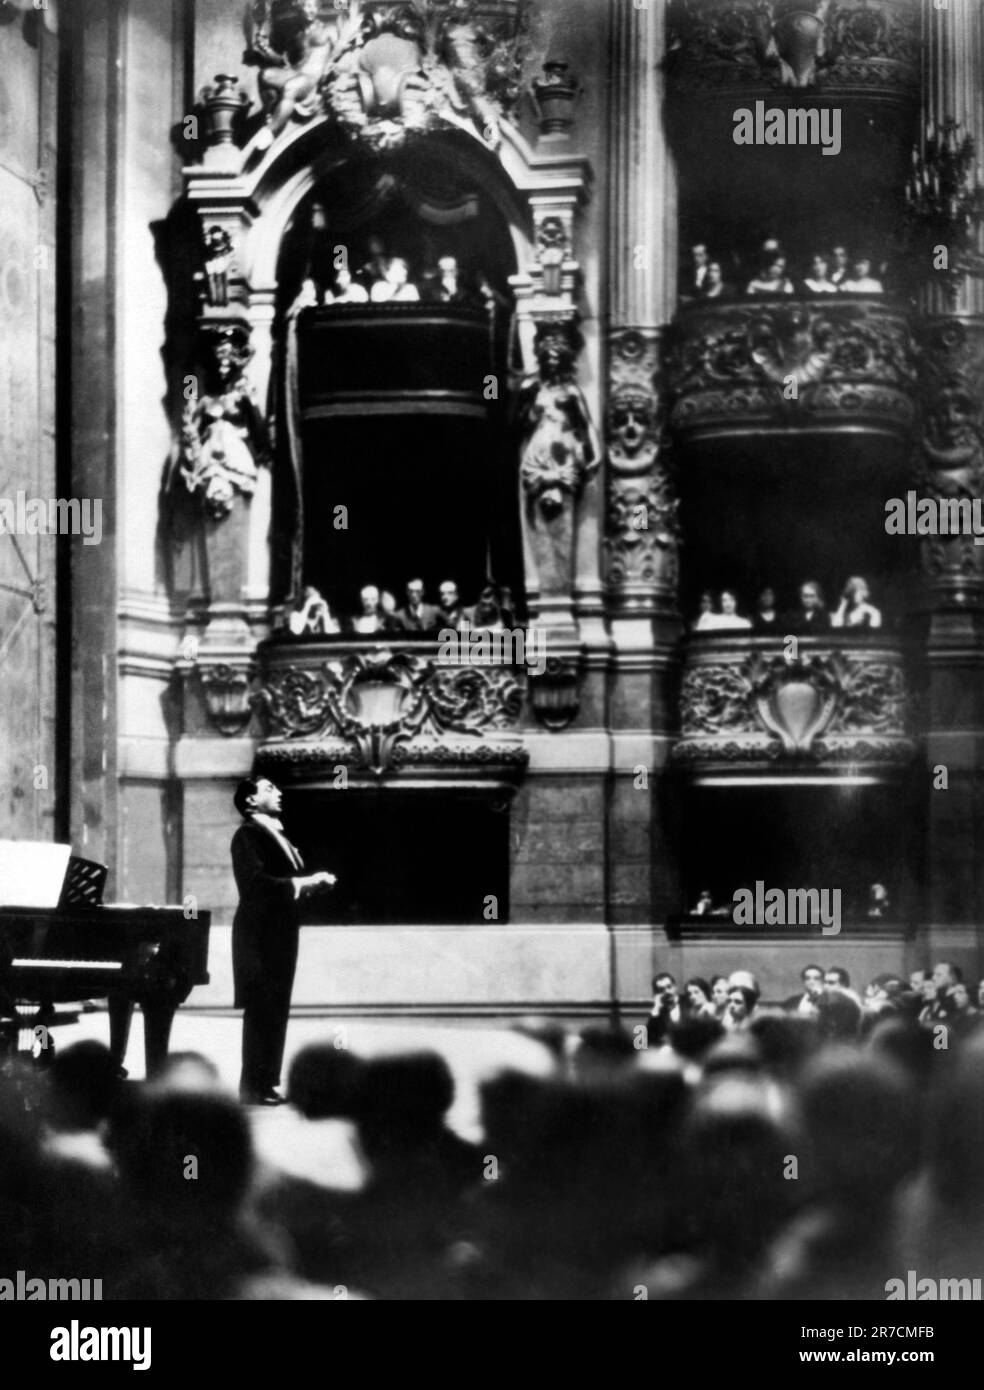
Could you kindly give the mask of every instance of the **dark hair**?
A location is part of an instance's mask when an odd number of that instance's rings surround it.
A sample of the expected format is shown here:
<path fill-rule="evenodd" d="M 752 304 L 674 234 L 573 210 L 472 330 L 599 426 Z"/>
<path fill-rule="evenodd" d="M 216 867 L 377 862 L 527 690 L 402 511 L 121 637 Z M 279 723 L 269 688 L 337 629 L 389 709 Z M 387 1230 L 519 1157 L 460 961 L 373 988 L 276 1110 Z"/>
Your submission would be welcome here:
<path fill-rule="evenodd" d="M 707 1000 L 711 1001 L 711 987 L 707 980 L 701 977 L 692 977 L 685 983 L 685 991 L 689 989 L 692 985 L 698 987 L 704 995 Z"/>
<path fill-rule="evenodd" d="M 662 979 L 667 979 L 675 986 L 676 982 L 674 976 L 669 971 L 662 971 L 653 976 L 652 981 L 652 987 L 654 994 L 657 989 L 657 982 Z"/>
<path fill-rule="evenodd" d="M 743 999 L 748 1013 L 751 1014 L 757 1004 L 758 996 L 753 990 L 745 986 L 739 985 L 731 985 L 729 988 L 729 995 L 735 992 L 739 992 Z"/>
<path fill-rule="evenodd" d="M 938 963 L 946 966 L 950 971 L 955 983 L 963 983 L 962 969 L 951 961 L 945 960 Z"/>
<path fill-rule="evenodd" d="M 848 972 L 844 967 L 829 967 L 827 973 L 833 974 L 838 976 L 840 985 L 845 989 L 850 988 L 850 977 Z"/>
<path fill-rule="evenodd" d="M 814 963 L 805 965 L 800 973 L 800 978 L 805 981 L 806 976 L 808 972 L 813 971 L 819 972 L 822 977 L 825 972 L 822 967 Z"/>
<path fill-rule="evenodd" d="M 243 816 L 248 815 L 247 801 L 256 795 L 258 788 L 258 779 L 253 777 L 241 780 L 236 789 L 233 797 L 235 809 Z"/>

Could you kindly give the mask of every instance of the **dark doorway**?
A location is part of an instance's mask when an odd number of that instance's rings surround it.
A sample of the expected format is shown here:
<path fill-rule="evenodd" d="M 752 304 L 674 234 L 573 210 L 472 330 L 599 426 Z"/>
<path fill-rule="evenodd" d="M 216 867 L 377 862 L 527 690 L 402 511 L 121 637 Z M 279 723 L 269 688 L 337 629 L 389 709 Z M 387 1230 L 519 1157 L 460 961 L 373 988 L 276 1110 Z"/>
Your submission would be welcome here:
<path fill-rule="evenodd" d="M 285 819 L 310 871 L 326 868 L 338 876 L 338 886 L 316 921 L 337 924 L 484 924 L 487 897 L 495 896 L 498 922 L 508 921 L 509 816 L 500 799 L 468 791 L 386 790 L 293 791 L 287 794 Z"/>

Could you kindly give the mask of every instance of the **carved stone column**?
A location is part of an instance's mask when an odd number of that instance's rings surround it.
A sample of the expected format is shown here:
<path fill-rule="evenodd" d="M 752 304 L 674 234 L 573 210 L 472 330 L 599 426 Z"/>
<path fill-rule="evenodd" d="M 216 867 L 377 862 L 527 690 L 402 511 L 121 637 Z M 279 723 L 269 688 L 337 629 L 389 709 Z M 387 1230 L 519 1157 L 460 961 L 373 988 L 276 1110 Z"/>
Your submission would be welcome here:
<path fill-rule="evenodd" d="M 927 775 L 929 790 L 928 899 L 925 908 L 932 951 L 980 947 L 977 924 L 984 899 L 984 872 L 978 850 L 979 826 L 984 820 L 984 788 L 978 770 L 984 761 L 984 549 L 965 536 L 935 537 L 922 541 L 929 613 L 928 644 Z M 979 498 L 984 492 L 984 279 L 964 273 L 932 279 L 924 291 L 922 420 L 919 444 L 920 494 L 944 501 Z M 950 4 L 948 9 L 924 8 L 924 131 L 939 138 L 949 120 L 957 123 L 956 138 L 971 137 L 977 147 L 974 165 L 965 177 L 965 187 L 984 180 L 984 6 Z M 948 770 L 945 791 L 932 771 L 941 765 Z M 978 227 L 976 251 L 984 247 Z"/>
<path fill-rule="evenodd" d="M 664 4 L 656 3 L 639 8 L 627 3 L 613 7 L 612 59 L 610 280 L 611 289 L 606 437 L 608 473 L 605 550 L 608 605 L 612 617 L 675 617 L 679 538 L 674 495 L 663 433 L 660 360 L 662 327 L 673 316 L 676 293 L 676 186 L 663 120 Z"/>
<path fill-rule="evenodd" d="M 639 5 L 623 0 L 610 7 L 609 199 L 607 353 L 607 401 L 605 413 L 605 532 L 603 545 L 605 601 L 613 642 L 609 671 L 607 717 L 612 736 L 613 784 L 607 807 L 607 921 L 626 930 L 615 935 L 616 972 L 623 994 L 645 994 L 655 945 L 664 961 L 668 949 L 658 924 L 677 908 L 677 859 L 672 836 L 673 815 L 659 785 L 670 750 L 676 664 L 678 548 L 677 507 L 665 444 L 661 362 L 664 332 L 675 311 L 677 254 L 676 183 L 664 120 L 666 3 L 658 0 Z"/>

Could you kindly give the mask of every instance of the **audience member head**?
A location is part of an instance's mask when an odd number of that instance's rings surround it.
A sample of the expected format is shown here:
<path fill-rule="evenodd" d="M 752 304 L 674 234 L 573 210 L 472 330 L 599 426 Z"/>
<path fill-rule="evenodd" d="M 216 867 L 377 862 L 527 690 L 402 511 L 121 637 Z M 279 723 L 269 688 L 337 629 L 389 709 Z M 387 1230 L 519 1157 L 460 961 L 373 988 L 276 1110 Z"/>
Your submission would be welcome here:
<path fill-rule="evenodd" d="M 691 1010 L 696 1011 L 712 1003 L 711 987 L 707 980 L 700 977 L 693 977 L 685 983 L 684 993 Z"/>
<path fill-rule="evenodd" d="M 119 1069 L 108 1048 L 97 1040 L 77 1042 L 56 1055 L 46 1074 L 49 1091 L 50 1117 L 55 1128 L 69 1131 L 94 1130 L 113 1113 L 120 1085 Z"/>
<path fill-rule="evenodd" d="M 590 1025 L 581 1031 L 576 1048 L 571 1059 L 571 1074 L 579 1081 L 600 1081 L 635 1064 L 638 1056 L 632 1037 L 621 1029 L 603 1026 Z"/>
<path fill-rule="evenodd" d="M 359 1112 L 360 1098 L 367 1065 L 348 1049 L 337 1047 L 334 1041 L 310 1044 L 302 1049 L 292 1061 L 288 1077 L 287 1095 L 290 1102 L 308 1119 L 343 1118 L 356 1118 Z"/>
<path fill-rule="evenodd" d="M 380 598 L 380 592 L 377 586 L 371 584 L 363 587 L 360 591 L 360 600 L 363 616 L 374 616 L 379 612 Z"/>
<path fill-rule="evenodd" d="M 862 1016 L 862 1009 L 853 997 L 837 987 L 826 991 L 818 998 L 816 1020 L 819 1036 L 826 1042 L 846 1042 L 856 1040 L 861 1026 Z"/>
<path fill-rule="evenodd" d="M 850 977 L 848 972 L 845 968 L 836 966 L 827 968 L 824 975 L 824 986 L 829 989 L 840 989 L 845 990 L 850 988 Z"/>
<path fill-rule="evenodd" d="M 823 991 L 824 981 L 824 973 L 823 968 L 816 964 L 809 964 L 801 970 L 801 978 L 805 993 L 817 998 Z"/>
<path fill-rule="evenodd" d="M 458 605 L 459 599 L 459 593 L 457 585 L 454 581 L 448 580 L 441 583 L 439 587 L 439 595 L 441 608 L 445 611 L 450 611 Z"/>
<path fill-rule="evenodd" d="M 824 603 L 822 588 L 816 581 L 808 580 L 801 585 L 799 593 L 801 606 L 805 612 L 819 611 L 823 609 Z"/>

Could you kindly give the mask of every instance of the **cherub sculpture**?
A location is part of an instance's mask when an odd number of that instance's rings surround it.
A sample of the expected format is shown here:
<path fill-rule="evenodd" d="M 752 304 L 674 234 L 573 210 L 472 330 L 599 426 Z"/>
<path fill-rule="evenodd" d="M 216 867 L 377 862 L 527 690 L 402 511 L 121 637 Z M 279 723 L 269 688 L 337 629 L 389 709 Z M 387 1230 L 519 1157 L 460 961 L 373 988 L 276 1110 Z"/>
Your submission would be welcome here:
<path fill-rule="evenodd" d="M 314 0 L 252 0 L 246 15 L 247 46 L 243 62 L 259 68 L 259 91 L 267 118 L 267 134 L 264 143 L 270 145 L 292 120 L 310 120 L 320 108 L 319 88 L 325 76 L 362 43 L 363 18 L 360 0 L 349 0 L 344 8 Z"/>

